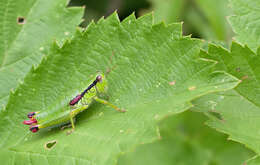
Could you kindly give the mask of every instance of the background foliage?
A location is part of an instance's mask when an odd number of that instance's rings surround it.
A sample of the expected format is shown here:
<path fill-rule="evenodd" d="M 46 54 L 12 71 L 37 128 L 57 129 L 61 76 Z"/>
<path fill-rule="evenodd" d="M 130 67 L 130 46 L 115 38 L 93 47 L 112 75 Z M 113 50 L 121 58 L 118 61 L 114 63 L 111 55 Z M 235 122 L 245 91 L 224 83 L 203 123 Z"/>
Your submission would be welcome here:
<path fill-rule="evenodd" d="M 54 2 L 39 0 L 13 2 L 9 0 L 3 0 L 1 4 L 0 61 L 0 102 L 2 106 L 0 113 L 0 147 L 0 159 L 3 164 L 141 164 L 149 162 L 151 164 L 226 164 L 258 164 L 260 151 L 258 134 L 260 97 L 259 20 L 260 2 L 252 0 L 213 1 L 209 0 L 145 0 L 137 1 L 115 0 L 89 1 L 73 0 L 67 3 L 60 0 Z M 63 130 L 59 128 L 41 130 L 36 134 L 32 134 L 27 127 L 21 124 L 28 112 L 64 108 L 71 98 L 88 86 L 90 79 L 98 72 L 106 73 L 109 83 L 109 101 L 128 110 L 124 114 L 116 112 L 103 105 L 95 104 L 88 110 L 77 117 L 76 130 L 72 135 L 65 135 L 70 128 Z M 185 23 L 172 23 L 181 21 Z"/>

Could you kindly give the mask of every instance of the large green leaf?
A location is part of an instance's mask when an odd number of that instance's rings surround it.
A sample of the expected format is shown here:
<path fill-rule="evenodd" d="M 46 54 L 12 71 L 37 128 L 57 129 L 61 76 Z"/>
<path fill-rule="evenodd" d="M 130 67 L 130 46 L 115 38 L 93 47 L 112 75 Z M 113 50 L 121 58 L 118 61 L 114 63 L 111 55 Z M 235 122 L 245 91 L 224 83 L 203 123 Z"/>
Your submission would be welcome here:
<path fill-rule="evenodd" d="M 219 61 L 217 67 L 224 70 L 237 77 L 242 81 L 238 87 L 231 91 L 216 94 L 208 95 L 199 99 L 194 102 L 194 109 L 206 112 L 211 119 L 207 124 L 220 131 L 228 134 L 230 139 L 240 142 L 244 144 L 259 154 L 260 153 L 259 132 L 259 128 L 260 122 L 259 118 L 260 114 L 260 65 L 259 67 L 260 60 L 260 56 L 255 54 L 247 47 L 243 47 L 236 43 L 232 43 L 231 53 L 222 48 L 214 45 L 209 46 L 208 54 L 202 53 L 204 57 Z"/>
<path fill-rule="evenodd" d="M 159 127 L 160 131 L 161 139 L 149 144 L 139 145 L 134 152 L 130 152 L 120 156 L 118 163 L 120 165 L 136 164 L 135 165 L 147 164 L 156 165 L 160 164 L 167 165 L 171 165 L 175 164 L 182 165 L 188 164 L 186 165 L 201 165 L 206 164 L 213 165 L 237 165 L 241 164 L 253 155 L 252 151 L 249 151 L 239 144 L 226 140 L 226 136 L 215 131 L 211 129 L 204 125 L 206 118 L 203 114 L 187 111 L 186 112 L 176 115 L 171 116 L 161 121 Z"/>
<path fill-rule="evenodd" d="M 45 54 L 48 49 L 50 44 L 54 39 L 61 42 L 66 38 L 71 37 L 75 30 L 76 25 L 79 24 L 82 16 L 82 8 L 66 8 L 66 1 L 62 0 L 49 1 L 43 0 L 21 0 L 17 1 L 7 0 L 1 0 L 0 5 L 0 82 L 0 102 L 1 108 L 6 105 L 9 95 L 11 89 L 15 89 L 17 87 L 18 83 L 23 81 L 23 79 L 33 65 L 37 64 L 41 61 L 41 57 Z"/>
<path fill-rule="evenodd" d="M 6 109 L 0 115 L 1 149 L 0 160 L 8 165 L 8 157 L 15 163 L 19 161 L 28 163 L 28 159 L 33 165 L 37 159 L 37 164 L 68 164 L 82 162 L 86 164 L 111 164 L 115 162 L 117 153 L 129 150 L 133 145 L 148 142 L 158 138 L 156 121 L 169 114 L 181 112 L 191 107 L 190 100 L 208 93 L 230 89 L 239 84 L 237 79 L 223 72 L 215 72 L 215 62 L 197 58 L 200 49 L 201 41 L 181 36 L 181 24 L 172 24 L 168 26 L 162 24 L 152 25 L 153 19 L 150 14 L 136 20 L 133 14 L 120 23 L 115 13 L 106 20 L 102 19 L 96 24 L 91 23 L 85 32 L 78 31 L 72 40 L 67 42 L 60 48 L 54 43 L 49 55 L 42 62 L 37 69 L 32 69 L 21 86 L 11 96 Z M 111 102 L 126 109 L 127 113 L 120 113 L 102 105 L 94 104 L 90 110 L 79 115 L 76 125 L 76 129 L 71 135 L 67 136 L 65 131 L 59 129 L 47 130 L 40 130 L 38 134 L 33 134 L 21 123 L 29 111 L 47 110 L 52 107 L 57 107 L 67 102 L 86 87 L 94 74 L 98 71 L 105 73 L 110 67 L 110 72 L 107 76 L 109 83 L 109 94 Z M 51 150 L 45 149 L 45 143 L 56 140 L 56 144 Z"/>
<path fill-rule="evenodd" d="M 246 44 L 252 49 L 255 51 L 257 50 L 260 44 L 260 9 L 260 1 L 258 0 L 231 0 L 231 5 L 235 15 L 230 17 L 229 19 L 233 29 L 237 35 L 236 40 L 244 44 Z"/>

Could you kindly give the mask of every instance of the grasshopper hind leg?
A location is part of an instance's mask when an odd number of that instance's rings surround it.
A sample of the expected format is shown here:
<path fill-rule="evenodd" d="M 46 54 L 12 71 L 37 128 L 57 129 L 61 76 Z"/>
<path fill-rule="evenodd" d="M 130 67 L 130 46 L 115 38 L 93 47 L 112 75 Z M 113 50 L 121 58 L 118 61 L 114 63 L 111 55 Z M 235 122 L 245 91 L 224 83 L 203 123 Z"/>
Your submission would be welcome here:
<path fill-rule="evenodd" d="M 75 128 L 74 122 L 75 120 L 75 117 L 74 116 L 70 116 L 70 120 L 73 132 Z"/>
<path fill-rule="evenodd" d="M 79 106 L 70 107 L 72 108 L 70 111 L 69 115 L 71 126 L 72 127 L 71 131 L 68 131 L 67 134 L 71 134 L 75 129 L 75 123 L 74 125 L 75 121 L 75 118 L 77 114 L 83 111 L 89 107 L 89 105 L 86 101 L 85 104 L 82 102 L 83 101 L 85 100 L 81 100 L 81 101 L 81 105 Z"/>

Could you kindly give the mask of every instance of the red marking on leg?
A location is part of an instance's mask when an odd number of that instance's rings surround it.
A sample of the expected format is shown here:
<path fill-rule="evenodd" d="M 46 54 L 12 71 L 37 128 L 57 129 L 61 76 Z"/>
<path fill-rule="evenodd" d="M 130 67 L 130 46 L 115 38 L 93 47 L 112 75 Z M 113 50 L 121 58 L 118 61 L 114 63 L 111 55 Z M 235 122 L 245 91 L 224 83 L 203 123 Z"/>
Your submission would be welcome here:
<path fill-rule="evenodd" d="M 30 125 L 34 123 L 37 123 L 37 120 L 35 119 L 30 119 L 32 120 L 27 120 L 23 121 L 23 124 L 28 125 Z"/>
<path fill-rule="evenodd" d="M 76 105 L 74 104 L 78 103 L 78 101 L 83 97 L 81 95 L 77 95 L 75 98 L 70 101 L 69 105 Z"/>
<path fill-rule="evenodd" d="M 30 127 L 30 131 L 32 131 L 34 133 L 38 131 L 39 130 L 38 125 L 34 125 Z"/>

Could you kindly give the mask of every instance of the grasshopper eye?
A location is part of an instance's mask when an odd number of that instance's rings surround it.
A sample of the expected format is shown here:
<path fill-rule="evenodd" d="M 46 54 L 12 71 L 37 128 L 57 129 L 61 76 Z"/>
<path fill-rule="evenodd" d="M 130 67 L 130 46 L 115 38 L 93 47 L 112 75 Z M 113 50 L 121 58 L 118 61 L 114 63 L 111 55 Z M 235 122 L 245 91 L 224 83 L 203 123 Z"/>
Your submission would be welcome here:
<path fill-rule="evenodd" d="M 100 75 L 99 74 L 96 78 L 97 81 L 100 82 L 102 81 L 102 76 Z"/>
<path fill-rule="evenodd" d="M 34 125 L 30 127 L 30 131 L 32 131 L 34 133 L 38 131 L 39 130 L 38 125 Z"/>
<path fill-rule="evenodd" d="M 33 112 L 29 112 L 27 115 L 28 118 L 31 118 L 37 113 Z"/>

